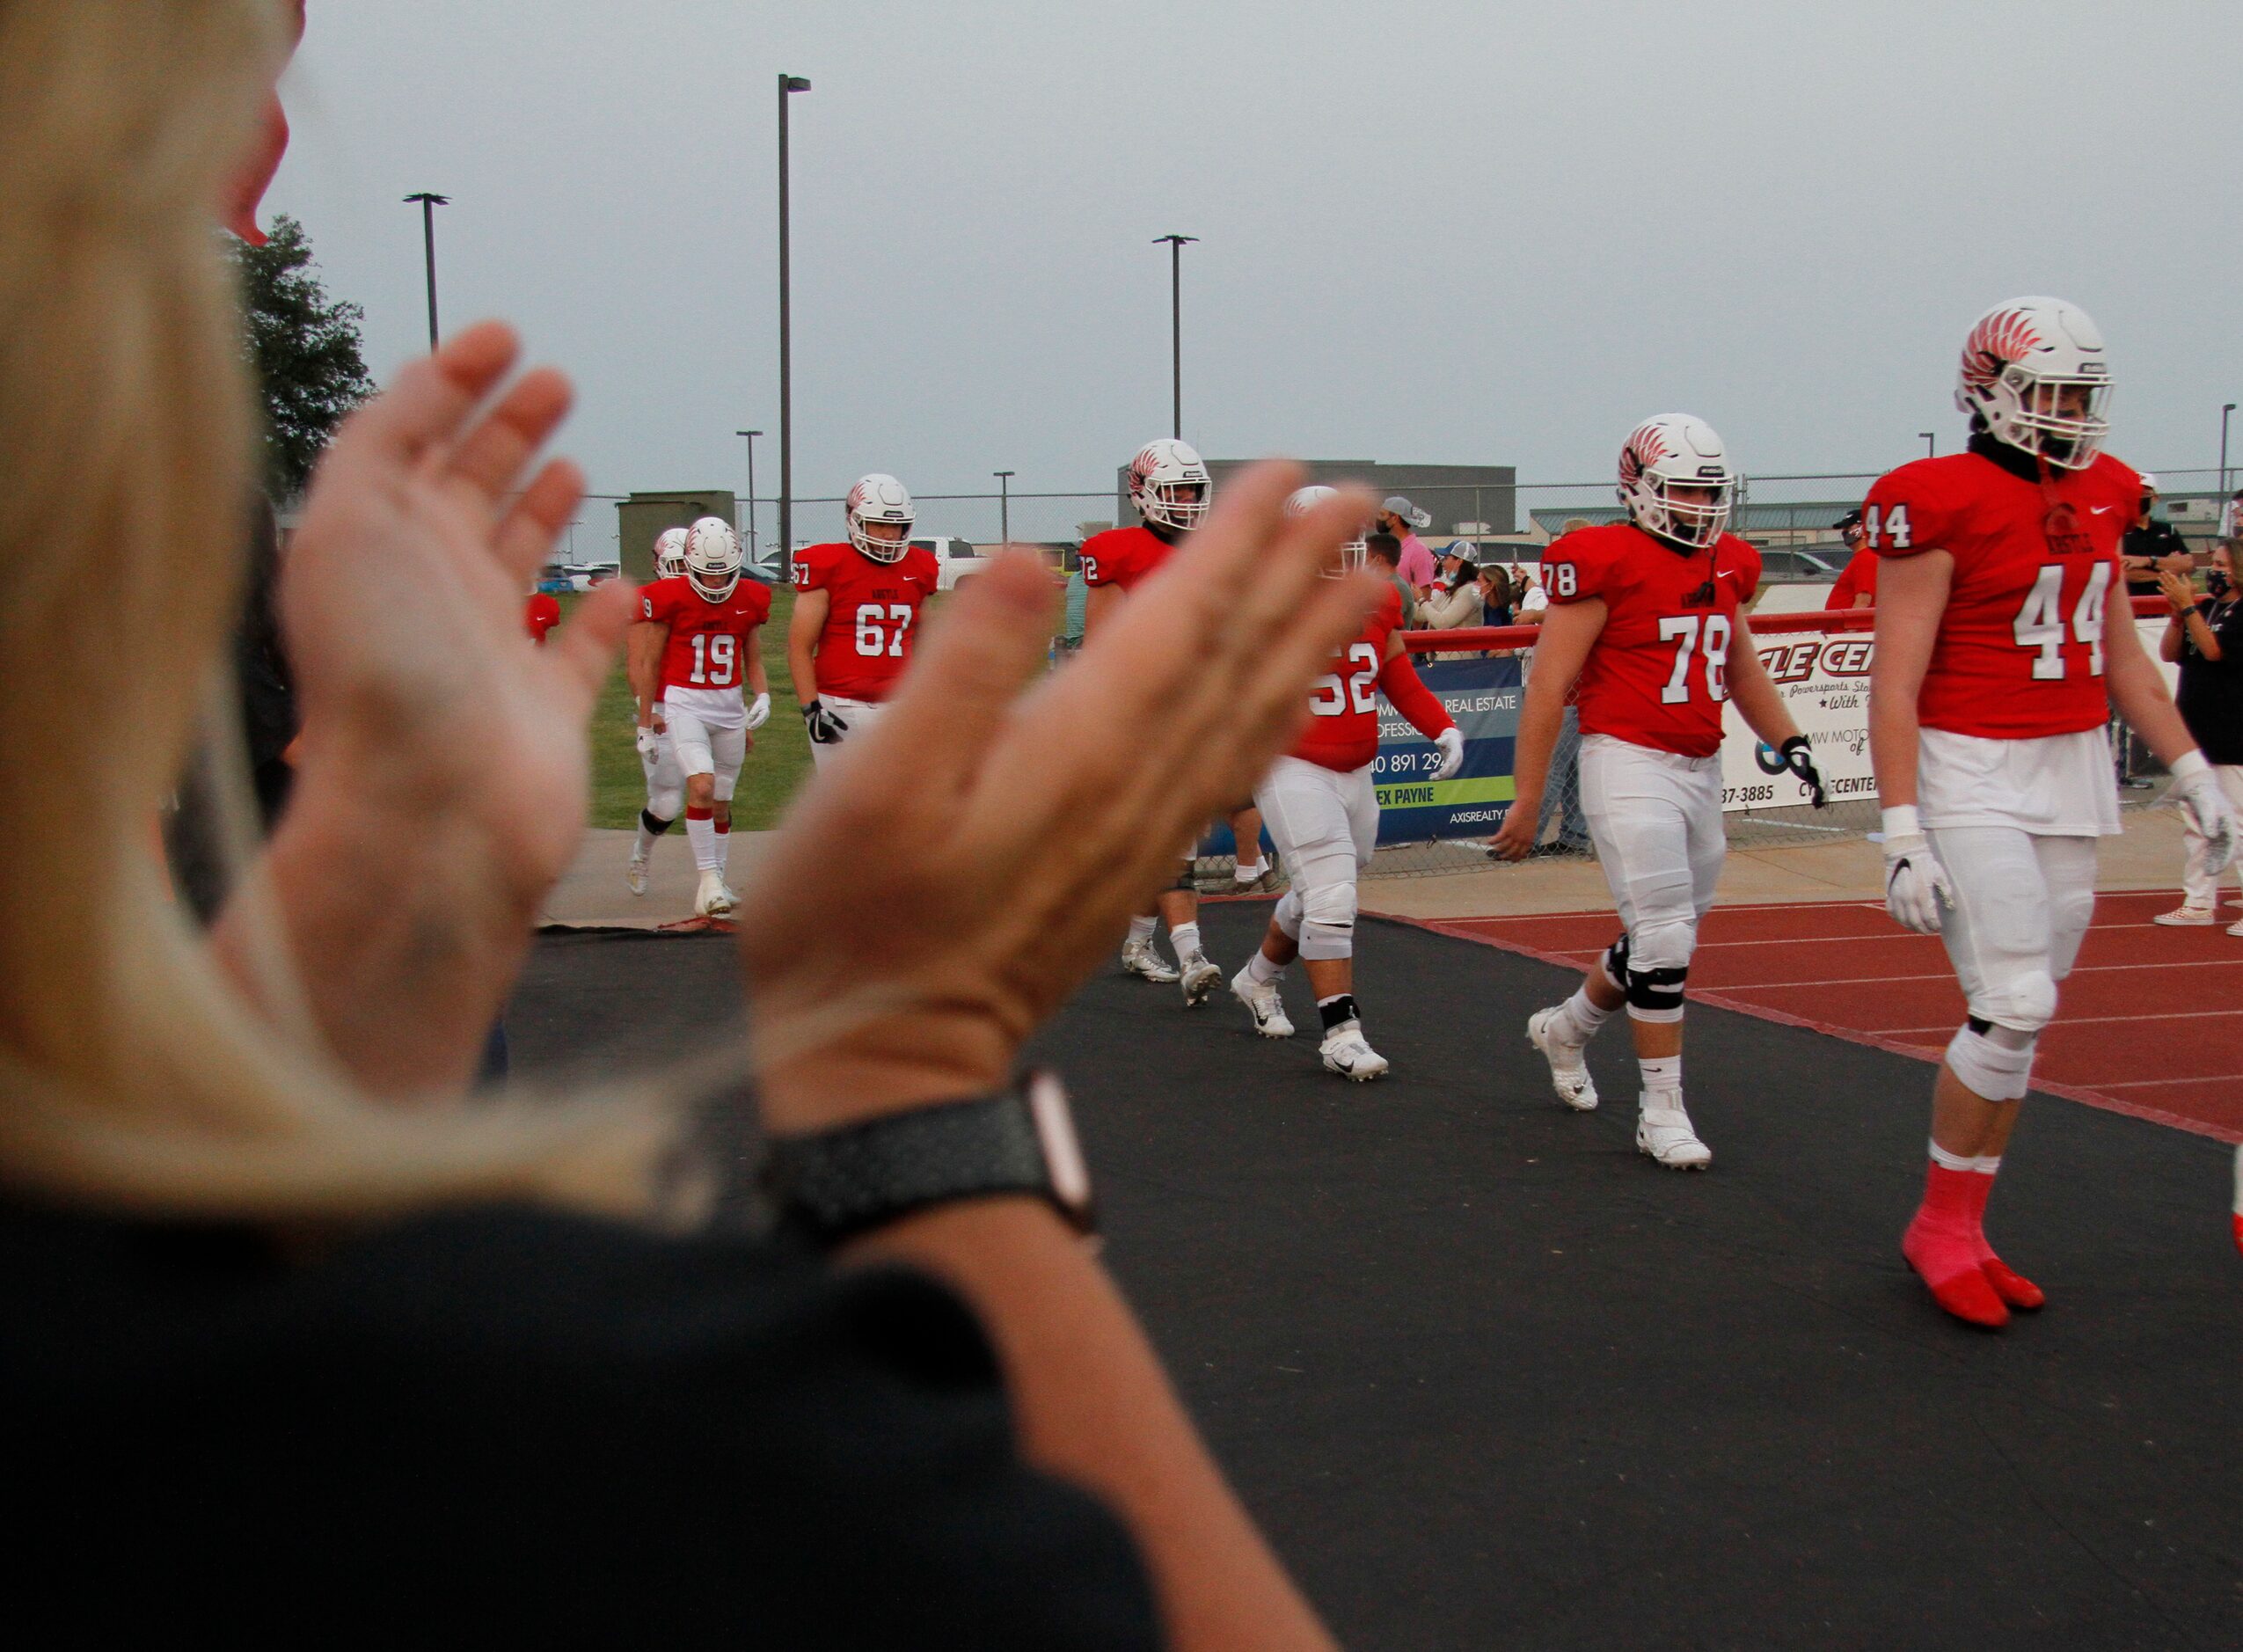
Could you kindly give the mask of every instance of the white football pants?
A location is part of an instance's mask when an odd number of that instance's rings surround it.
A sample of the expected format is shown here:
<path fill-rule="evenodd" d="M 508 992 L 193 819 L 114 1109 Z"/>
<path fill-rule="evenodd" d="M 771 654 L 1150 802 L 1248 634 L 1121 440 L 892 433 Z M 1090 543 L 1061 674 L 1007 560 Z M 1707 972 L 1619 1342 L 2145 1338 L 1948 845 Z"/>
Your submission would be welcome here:
<path fill-rule="evenodd" d="M 827 744 L 812 742 L 810 748 L 815 767 L 822 767 L 837 755 L 846 743 L 866 733 L 886 711 L 885 704 L 856 700 L 829 694 L 821 694 L 822 703 L 848 726 L 842 742 Z"/>
<path fill-rule="evenodd" d="M 715 795 L 720 801 L 732 799 L 747 750 L 748 736 L 743 722 L 727 727 L 708 723 L 693 712 L 665 705 L 665 719 L 669 734 L 668 744 L 683 775 L 709 774 L 713 776 Z"/>
<path fill-rule="evenodd" d="M 1629 961 L 1634 969 L 1686 969 L 1695 949 L 1698 923 L 1711 907 L 1726 848 L 1722 818 L 1720 757 L 1692 758 L 1593 733 L 1582 738 L 1579 771 L 1582 811 L 1629 944 Z"/>
<path fill-rule="evenodd" d="M 2055 1015 L 2057 983 L 2069 976 L 2093 910 L 2097 839 L 2084 836 L 2036 836 L 2012 827 L 1973 826 L 1927 830 L 1926 837 L 1954 886 L 1956 905 L 1942 918 L 1941 937 L 1965 993 L 1970 1015 L 2022 1033 L 2035 1033 Z"/>
<path fill-rule="evenodd" d="M 1375 847 L 1380 813 L 1370 765 L 1342 773 L 1290 756 L 1280 757 L 1253 795 L 1292 885 L 1281 906 L 1280 924 L 1292 932 L 1287 917 L 1297 924 L 1300 956 L 1311 960 L 1351 958 L 1359 872 L 1369 863 Z"/>

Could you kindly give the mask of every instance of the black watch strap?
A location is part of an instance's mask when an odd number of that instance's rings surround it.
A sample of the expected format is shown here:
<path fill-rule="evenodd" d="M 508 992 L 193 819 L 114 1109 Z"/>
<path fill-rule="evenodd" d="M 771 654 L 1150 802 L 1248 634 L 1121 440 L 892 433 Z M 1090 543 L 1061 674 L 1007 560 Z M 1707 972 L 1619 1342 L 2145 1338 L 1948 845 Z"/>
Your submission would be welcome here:
<path fill-rule="evenodd" d="M 1066 1109 L 1064 1091 L 1055 1074 L 1034 1069 L 1012 1088 L 995 1095 L 914 1109 L 808 1136 L 774 1139 L 765 1173 L 785 1219 L 831 1244 L 919 1209 L 966 1198 L 1019 1193 L 1044 1197 L 1081 1232 L 1092 1227 L 1087 1181 Z"/>

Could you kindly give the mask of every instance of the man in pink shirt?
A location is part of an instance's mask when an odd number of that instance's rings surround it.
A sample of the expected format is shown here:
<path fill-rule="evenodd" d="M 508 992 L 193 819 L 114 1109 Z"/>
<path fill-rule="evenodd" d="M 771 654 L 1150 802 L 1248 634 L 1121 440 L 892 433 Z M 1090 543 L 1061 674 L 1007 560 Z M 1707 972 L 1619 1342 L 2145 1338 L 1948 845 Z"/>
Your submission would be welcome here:
<path fill-rule="evenodd" d="M 1377 528 L 1394 536 L 1401 545 L 1397 573 L 1421 600 L 1436 581 L 1436 559 L 1414 531 L 1431 526 L 1431 515 L 1414 507 L 1409 500 L 1398 494 L 1385 499 L 1378 513 Z"/>

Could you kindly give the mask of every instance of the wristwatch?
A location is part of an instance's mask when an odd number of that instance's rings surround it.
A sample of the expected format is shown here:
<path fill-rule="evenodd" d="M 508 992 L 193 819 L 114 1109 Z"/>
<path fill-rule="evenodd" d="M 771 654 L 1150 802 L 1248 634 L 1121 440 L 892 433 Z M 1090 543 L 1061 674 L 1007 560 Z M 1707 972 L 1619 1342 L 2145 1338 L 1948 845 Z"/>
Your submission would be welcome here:
<path fill-rule="evenodd" d="M 1091 1186 L 1063 1082 L 1050 1069 L 1033 1068 L 999 1093 L 887 1115 L 811 1135 L 777 1138 L 771 1144 L 764 1177 L 785 1221 L 826 1244 L 835 1243 L 915 1210 L 963 1199 L 1012 1193 L 1042 1196 L 1079 1233 L 1095 1231 Z"/>

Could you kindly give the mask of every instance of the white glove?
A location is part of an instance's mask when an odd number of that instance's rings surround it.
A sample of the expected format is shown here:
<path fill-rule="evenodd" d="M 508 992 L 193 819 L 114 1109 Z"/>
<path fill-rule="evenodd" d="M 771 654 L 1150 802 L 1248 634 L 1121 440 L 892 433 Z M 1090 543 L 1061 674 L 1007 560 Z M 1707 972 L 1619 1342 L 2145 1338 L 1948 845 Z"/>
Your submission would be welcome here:
<path fill-rule="evenodd" d="M 1913 805 L 1882 810 L 1888 911 L 1902 926 L 1922 934 L 1936 934 L 1942 927 L 1942 914 L 1955 905 L 1952 881 L 1930 847 Z"/>
<path fill-rule="evenodd" d="M 1453 725 L 1441 732 L 1433 742 L 1442 754 L 1442 764 L 1434 778 L 1437 781 L 1445 781 L 1454 777 L 1460 770 L 1464 758 L 1464 741 L 1460 731 Z"/>
<path fill-rule="evenodd" d="M 757 694 L 746 711 L 745 728 L 751 732 L 763 727 L 771 715 L 771 698 L 768 692 Z"/>
<path fill-rule="evenodd" d="M 638 752 L 643 760 L 653 760 L 658 757 L 661 735 L 651 726 L 639 726 L 636 732 L 636 742 Z"/>
<path fill-rule="evenodd" d="M 2233 810 L 2207 759 L 2199 750 L 2187 753 L 2172 764 L 2173 795 L 2192 830 L 2205 841 L 2205 871 L 2215 879 L 2231 864 L 2237 849 L 2238 824 Z"/>

